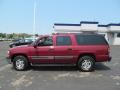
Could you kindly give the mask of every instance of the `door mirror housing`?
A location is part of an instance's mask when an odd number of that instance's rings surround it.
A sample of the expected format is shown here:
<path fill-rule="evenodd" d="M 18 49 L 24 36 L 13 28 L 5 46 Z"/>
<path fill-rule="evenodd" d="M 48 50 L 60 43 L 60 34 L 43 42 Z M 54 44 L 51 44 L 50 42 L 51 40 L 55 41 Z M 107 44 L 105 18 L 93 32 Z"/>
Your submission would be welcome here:
<path fill-rule="evenodd" d="M 35 42 L 33 46 L 35 48 L 37 48 L 37 44 Z"/>

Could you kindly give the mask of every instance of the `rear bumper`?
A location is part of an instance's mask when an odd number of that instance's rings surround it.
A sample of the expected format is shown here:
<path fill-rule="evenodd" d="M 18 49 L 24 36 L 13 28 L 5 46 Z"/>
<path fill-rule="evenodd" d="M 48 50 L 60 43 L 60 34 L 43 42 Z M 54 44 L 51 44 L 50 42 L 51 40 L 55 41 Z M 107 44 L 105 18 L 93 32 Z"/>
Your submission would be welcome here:
<path fill-rule="evenodd" d="M 6 57 L 6 61 L 10 64 L 12 63 L 11 60 L 11 58 L 10 57 Z"/>
<path fill-rule="evenodd" d="M 112 58 L 111 56 L 107 55 L 101 55 L 96 58 L 96 62 L 110 62 Z"/>

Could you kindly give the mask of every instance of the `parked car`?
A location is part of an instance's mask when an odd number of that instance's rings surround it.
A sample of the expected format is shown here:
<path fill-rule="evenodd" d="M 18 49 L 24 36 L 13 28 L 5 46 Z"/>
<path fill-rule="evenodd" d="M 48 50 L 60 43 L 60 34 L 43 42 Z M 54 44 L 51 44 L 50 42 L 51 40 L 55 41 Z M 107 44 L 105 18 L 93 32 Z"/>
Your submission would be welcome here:
<path fill-rule="evenodd" d="M 17 39 L 13 39 L 12 42 L 16 42 L 22 39 L 18 38 Z"/>
<path fill-rule="evenodd" d="M 16 40 L 15 40 L 11 43 L 9 45 L 10 48 L 12 48 L 16 46 L 25 45 L 31 44 L 34 40 L 32 39 L 18 39 Z"/>
<path fill-rule="evenodd" d="M 104 62 L 109 61 L 111 60 L 110 53 L 110 48 L 107 42 L 103 36 L 95 34 L 55 34 L 51 36 L 43 36 L 38 39 L 33 43 L 31 45 L 23 46 L 12 48 L 9 50 L 8 51 L 8 61 L 12 63 L 14 68 L 19 71 L 27 69 L 29 65 L 34 66 L 47 66 L 45 65 L 52 66 L 78 66 L 79 69 L 83 71 L 91 71 L 95 68 L 94 67 L 95 62 Z"/>

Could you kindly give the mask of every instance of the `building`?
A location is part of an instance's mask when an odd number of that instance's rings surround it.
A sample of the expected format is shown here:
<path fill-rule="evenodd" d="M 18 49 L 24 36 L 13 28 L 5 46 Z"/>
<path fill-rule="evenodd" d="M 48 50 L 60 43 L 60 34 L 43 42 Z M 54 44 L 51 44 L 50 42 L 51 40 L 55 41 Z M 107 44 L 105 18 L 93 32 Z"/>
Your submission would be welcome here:
<path fill-rule="evenodd" d="M 110 45 L 120 45 L 120 22 L 119 24 L 111 23 L 106 25 L 102 25 L 97 22 L 82 21 L 81 20 L 80 24 L 70 24 L 56 23 L 54 25 L 54 31 L 57 33 L 96 33 L 104 35 L 106 39 Z"/>

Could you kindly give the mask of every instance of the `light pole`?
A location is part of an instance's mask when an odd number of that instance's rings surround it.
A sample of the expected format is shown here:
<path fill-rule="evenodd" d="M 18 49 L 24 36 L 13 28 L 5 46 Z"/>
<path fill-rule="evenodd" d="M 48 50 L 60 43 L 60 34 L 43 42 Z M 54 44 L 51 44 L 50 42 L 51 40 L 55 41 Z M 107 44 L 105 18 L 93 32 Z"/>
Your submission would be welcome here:
<path fill-rule="evenodd" d="M 34 0 L 34 7 L 33 20 L 33 33 L 35 36 L 36 30 L 36 0 Z"/>

